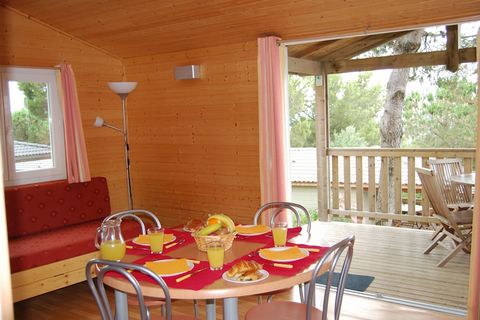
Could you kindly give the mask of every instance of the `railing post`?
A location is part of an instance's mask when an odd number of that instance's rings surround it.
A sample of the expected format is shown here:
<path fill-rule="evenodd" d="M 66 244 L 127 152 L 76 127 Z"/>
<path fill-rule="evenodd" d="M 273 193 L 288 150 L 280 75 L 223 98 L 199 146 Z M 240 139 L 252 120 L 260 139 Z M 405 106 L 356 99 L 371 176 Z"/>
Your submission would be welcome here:
<path fill-rule="evenodd" d="M 316 116 L 316 139 L 317 161 L 317 180 L 318 186 L 317 190 L 318 202 L 318 217 L 320 221 L 328 221 L 329 196 L 329 189 L 328 162 L 328 156 L 327 152 L 328 148 L 328 144 L 327 109 L 327 75 L 323 65 L 319 65 L 319 71 L 315 77 Z"/>

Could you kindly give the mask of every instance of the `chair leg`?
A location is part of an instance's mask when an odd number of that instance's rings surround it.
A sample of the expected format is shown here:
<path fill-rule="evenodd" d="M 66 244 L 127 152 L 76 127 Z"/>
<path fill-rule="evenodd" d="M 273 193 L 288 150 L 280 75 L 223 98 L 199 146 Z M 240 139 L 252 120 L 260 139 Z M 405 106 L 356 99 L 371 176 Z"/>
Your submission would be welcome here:
<path fill-rule="evenodd" d="M 429 254 L 432 250 L 438 246 L 439 242 L 443 241 L 446 237 L 447 235 L 443 233 L 441 235 L 428 246 L 424 252 L 424 254 Z"/>
<path fill-rule="evenodd" d="M 302 303 L 306 303 L 305 298 L 303 284 L 299 284 L 298 286 L 299 292 L 299 296 L 301 304 Z"/>
<path fill-rule="evenodd" d="M 198 318 L 198 300 L 193 300 L 194 308 L 194 319 L 197 320 Z"/>
<path fill-rule="evenodd" d="M 469 244 L 471 240 L 470 237 L 460 243 L 444 258 L 437 264 L 438 267 L 442 267 L 451 260 L 454 256 L 456 254 L 462 249 Z"/>

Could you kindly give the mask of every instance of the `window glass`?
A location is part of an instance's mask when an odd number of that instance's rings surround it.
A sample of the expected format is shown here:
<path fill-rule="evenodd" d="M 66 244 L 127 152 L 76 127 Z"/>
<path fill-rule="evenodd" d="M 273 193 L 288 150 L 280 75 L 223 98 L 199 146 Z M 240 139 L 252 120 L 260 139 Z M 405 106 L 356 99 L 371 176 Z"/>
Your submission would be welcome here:
<path fill-rule="evenodd" d="M 7 185 L 12 185 L 36 182 L 62 179 L 66 178 L 65 169 L 65 163 L 62 114 L 58 98 L 56 83 L 55 71 L 44 69 L 16 68 L 1 69 L 2 81 L 2 87 L 4 91 L 3 112 L 2 122 L 3 126 L 4 152 L 4 178 Z"/>

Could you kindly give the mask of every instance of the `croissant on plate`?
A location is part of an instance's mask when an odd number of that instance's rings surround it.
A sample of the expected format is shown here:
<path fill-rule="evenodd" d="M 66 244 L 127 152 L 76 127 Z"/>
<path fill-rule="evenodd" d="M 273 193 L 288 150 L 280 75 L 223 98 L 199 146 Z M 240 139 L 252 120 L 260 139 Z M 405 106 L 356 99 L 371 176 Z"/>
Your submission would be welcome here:
<path fill-rule="evenodd" d="M 242 280 L 247 281 L 247 279 L 242 279 L 242 277 L 248 278 L 248 280 L 254 280 L 258 279 L 258 276 L 257 271 L 262 269 L 263 267 L 262 265 L 254 261 L 241 260 L 235 264 L 228 270 L 227 275 L 229 277 L 231 277 L 238 276 L 239 280 Z M 255 279 L 249 279 L 255 277 L 256 274 L 257 278 Z"/>

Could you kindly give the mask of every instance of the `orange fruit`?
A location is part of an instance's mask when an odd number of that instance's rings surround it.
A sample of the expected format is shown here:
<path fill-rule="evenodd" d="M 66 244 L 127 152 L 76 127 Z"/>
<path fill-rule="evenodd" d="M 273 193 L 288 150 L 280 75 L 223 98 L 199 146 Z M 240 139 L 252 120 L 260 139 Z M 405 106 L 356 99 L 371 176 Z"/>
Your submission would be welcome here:
<path fill-rule="evenodd" d="M 208 226 L 209 225 L 220 223 L 221 225 L 221 223 L 218 219 L 214 218 L 209 218 L 207 222 Z"/>

